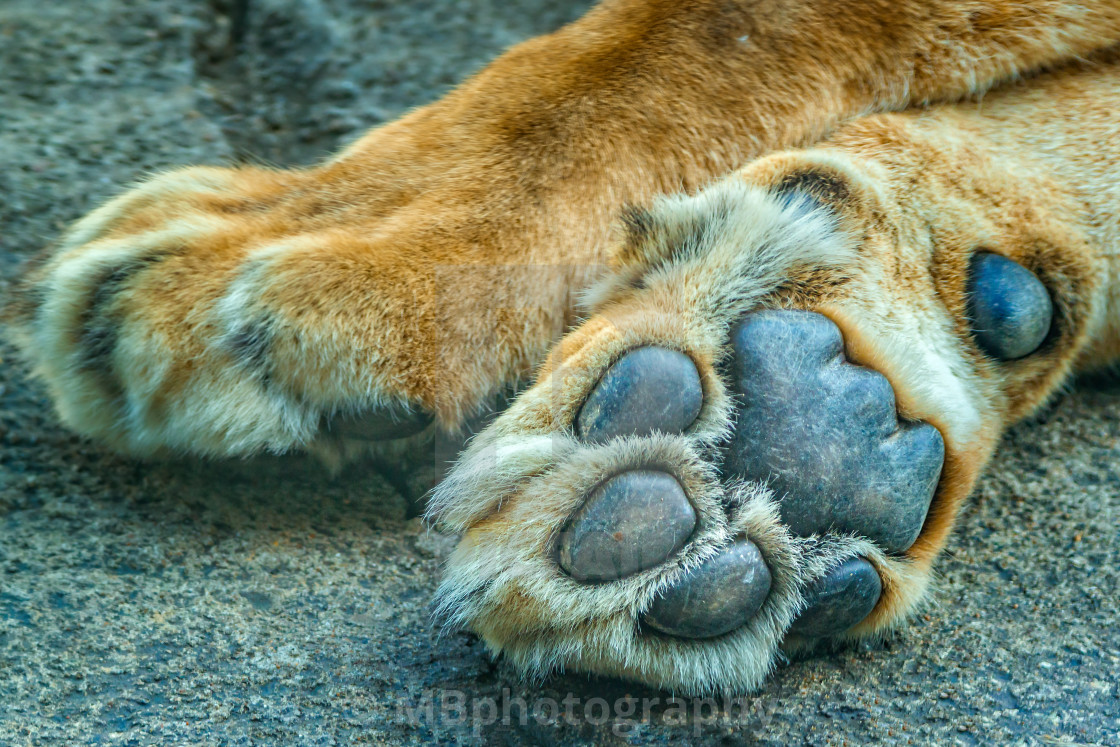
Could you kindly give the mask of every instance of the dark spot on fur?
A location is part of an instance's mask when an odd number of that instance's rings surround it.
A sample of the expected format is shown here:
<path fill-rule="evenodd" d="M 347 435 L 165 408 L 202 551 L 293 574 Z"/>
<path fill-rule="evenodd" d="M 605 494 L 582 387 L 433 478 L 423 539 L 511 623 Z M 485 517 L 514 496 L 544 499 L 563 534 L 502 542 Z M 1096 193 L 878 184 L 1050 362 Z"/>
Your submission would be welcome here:
<path fill-rule="evenodd" d="M 138 273 L 161 261 L 174 252 L 162 252 L 152 255 L 130 259 L 104 275 L 98 282 L 80 319 L 79 330 L 80 366 L 85 370 L 99 373 L 111 378 L 111 357 L 118 341 L 119 314 L 113 310 L 113 303 L 131 279 Z"/>
<path fill-rule="evenodd" d="M 247 33 L 249 17 L 250 4 L 250 0 L 232 0 L 230 4 L 230 41 L 235 47 L 240 48 L 244 41 Z"/>
<path fill-rule="evenodd" d="M 766 303 L 767 307 L 782 308 L 811 308 L 838 296 L 852 278 L 843 271 L 831 268 L 817 268 L 800 273 L 795 277 L 789 278 L 780 284 L 768 298 Z"/>
<path fill-rule="evenodd" d="M 267 201 L 263 200 L 233 199 L 229 199 L 215 202 L 207 206 L 214 212 L 227 215 L 240 215 L 265 212 L 274 206 L 274 200 Z"/>
<path fill-rule="evenodd" d="M 658 264 L 662 264 L 672 260 L 681 260 L 700 256 L 709 250 L 712 246 L 726 230 L 740 206 L 725 195 L 720 195 L 719 201 L 709 206 L 704 210 L 695 212 L 679 225 L 673 226 L 668 241 L 668 251 L 664 253 Z"/>
<path fill-rule="evenodd" d="M 626 231 L 626 238 L 619 258 L 626 263 L 643 265 L 641 273 L 631 278 L 627 286 L 638 291 L 646 287 L 646 274 L 670 262 L 697 256 L 708 249 L 729 224 L 738 207 L 732 199 L 725 198 L 678 222 L 664 222 L 653 212 L 640 206 L 628 206 L 622 213 L 622 221 Z"/>
<path fill-rule="evenodd" d="M 791 173 L 785 176 L 774 188 L 777 193 L 788 196 L 792 199 L 799 197 L 806 197 L 814 201 L 825 204 L 837 205 L 849 200 L 851 196 L 848 186 L 843 179 L 833 174 L 817 170 L 805 170 Z"/>
<path fill-rule="evenodd" d="M 651 212 L 642 206 L 629 205 L 622 210 L 621 219 L 626 232 L 626 240 L 630 246 L 643 244 L 649 239 L 654 227 L 654 218 Z"/>
<path fill-rule="evenodd" d="M 42 271 L 58 247 L 54 246 L 38 253 L 26 261 L 17 271 L 14 288 L 4 283 L 0 287 L 6 290 L 11 287 L 7 301 L 0 300 L 0 321 L 6 324 L 31 324 L 38 320 L 40 312 L 46 301 L 47 293 L 42 284 Z"/>
<path fill-rule="evenodd" d="M 238 365 L 267 381 L 269 377 L 269 363 L 268 354 L 271 343 L 270 326 L 266 321 L 258 320 L 244 323 L 226 337 L 225 346 Z"/>
<path fill-rule="evenodd" d="M 714 236 L 718 236 L 726 227 L 736 208 L 724 199 L 718 204 L 713 206 L 710 211 L 690 215 L 686 222 L 674 227 L 669 239 L 669 251 L 665 252 L 661 262 L 695 256 L 709 247 Z"/>

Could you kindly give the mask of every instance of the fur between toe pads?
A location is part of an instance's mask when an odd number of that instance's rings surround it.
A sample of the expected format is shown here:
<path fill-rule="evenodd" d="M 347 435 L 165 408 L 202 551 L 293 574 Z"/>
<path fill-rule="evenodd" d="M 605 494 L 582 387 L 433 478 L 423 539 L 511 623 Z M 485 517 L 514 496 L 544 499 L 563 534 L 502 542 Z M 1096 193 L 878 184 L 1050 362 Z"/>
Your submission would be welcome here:
<path fill-rule="evenodd" d="M 787 629 L 806 604 L 805 590 L 811 582 L 844 560 L 862 555 L 879 568 L 887 560 L 871 542 L 851 537 L 795 538 L 782 523 L 771 492 L 759 485 L 745 482 L 720 483 L 685 438 L 659 435 L 651 437 L 619 439 L 601 446 L 558 445 L 568 457 L 524 485 L 496 513 L 472 525 L 451 558 L 439 590 L 435 615 L 452 626 L 467 627 L 480 635 L 494 654 L 503 654 L 531 678 L 567 669 L 614 675 L 682 693 L 744 692 L 759 686 L 778 661 Z M 654 466 L 672 472 L 685 488 L 699 516 L 698 527 L 682 551 L 656 567 L 610 583 L 583 585 L 566 576 L 556 563 L 554 547 L 557 530 L 582 504 L 588 492 L 605 477 L 637 465 Z M 771 589 L 761 609 L 744 626 L 716 638 L 689 640 L 662 635 L 641 626 L 639 619 L 657 597 L 669 589 L 678 578 L 741 536 L 758 546 L 772 575 Z"/>
<path fill-rule="evenodd" d="M 844 268 L 856 259 L 853 239 L 844 233 L 833 210 L 808 196 L 757 187 L 732 174 L 693 196 L 675 195 L 660 197 L 648 211 L 637 211 L 641 218 L 627 220 L 628 232 L 613 254 L 614 270 L 582 294 L 585 307 L 601 313 L 635 293 L 658 296 L 668 292 L 678 297 L 675 305 L 687 313 L 709 315 L 712 321 L 729 325 L 756 306 L 766 296 L 797 275 L 815 270 Z"/>
<path fill-rule="evenodd" d="M 758 687 L 778 661 L 789 624 L 806 605 L 806 586 L 841 561 L 861 555 L 879 569 L 886 585 L 898 574 L 898 560 L 890 561 L 869 541 L 848 537 L 797 539 L 781 524 L 774 496 L 759 483 L 721 481 L 714 468 L 716 449 L 731 427 L 731 402 L 717 369 L 725 358 L 730 327 L 790 279 L 824 269 L 841 270 L 856 258 L 832 211 L 816 203 L 756 188 L 733 176 L 693 197 L 664 197 L 632 227 L 630 239 L 616 254 L 616 271 L 586 294 L 597 315 L 561 342 L 535 384 L 473 442 L 432 497 L 429 516 L 445 529 L 465 533 L 450 560 L 437 596 L 435 615 L 450 625 L 469 628 L 531 677 L 567 668 L 615 675 L 683 693 L 742 692 Z M 575 582 L 558 568 L 555 537 L 597 484 L 622 471 L 651 468 L 669 472 L 680 482 L 698 515 L 697 527 L 685 545 L 665 562 L 616 581 L 591 585 Z M 657 345 L 682 351 L 695 361 L 704 388 L 704 405 L 696 421 L 682 434 L 619 438 L 600 445 L 580 442 L 573 427 L 580 405 L 611 363 L 640 345 Z M 758 546 L 773 578 L 764 606 L 744 626 L 716 638 L 693 640 L 668 637 L 642 627 L 641 615 L 681 576 L 742 536 Z"/>

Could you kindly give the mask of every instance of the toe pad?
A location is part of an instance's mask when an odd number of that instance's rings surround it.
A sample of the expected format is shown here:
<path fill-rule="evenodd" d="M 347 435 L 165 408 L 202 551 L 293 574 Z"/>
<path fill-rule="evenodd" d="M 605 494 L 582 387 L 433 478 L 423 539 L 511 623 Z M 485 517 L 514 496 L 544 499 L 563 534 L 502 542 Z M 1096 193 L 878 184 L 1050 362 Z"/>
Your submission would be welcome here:
<path fill-rule="evenodd" d="M 696 514 L 679 483 L 668 473 L 649 470 L 623 472 L 609 479 L 592 492 L 583 507 L 574 515 L 561 535 L 558 550 L 560 568 L 579 582 L 597 582 L 617 580 L 662 563 L 685 543 L 696 525 Z"/>
<path fill-rule="evenodd" d="M 627 353 L 611 367 L 595 387 L 584 403 L 577 417 L 576 428 L 579 435 L 586 440 L 598 442 L 621 436 L 646 435 L 655 431 L 666 433 L 681 433 L 696 420 L 703 401 L 702 385 L 695 365 L 689 357 L 677 351 L 656 347 L 642 347 Z"/>
<path fill-rule="evenodd" d="M 808 637 L 825 637 L 843 633 L 863 620 L 873 610 L 881 595 L 882 587 L 879 575 L 868 561 L 862 558 L 851 558 L 830 570 L 822 577 L 811 584 L 806 591 L 807 607 L 790 628 L 789 632 Z"/>
<path fill-rule="evenodd" d="M 740 540 L 704 562 L 686 575 L 654 602 L 644 617 L 645 623 L 654 629 L 673 636 L 688 638 L 710 638 L 729 632 L 747 623 L 765 601 L 771 587 L 771 575 L 757 547 L 748 540 Z"/>
<path fill-rule="evenodd" d="M 975 339 L 983 351 L 1000 360 L 1011 360 L 1024 357 L 1037 350 L 1049 333 L 1053 314 L 1052 302 L 1045 286 L 1032 272 L 1010 259 L 993 253 L 982 252 L 975 255 L 972 260 L 968 284 L 968 312 Z"/>

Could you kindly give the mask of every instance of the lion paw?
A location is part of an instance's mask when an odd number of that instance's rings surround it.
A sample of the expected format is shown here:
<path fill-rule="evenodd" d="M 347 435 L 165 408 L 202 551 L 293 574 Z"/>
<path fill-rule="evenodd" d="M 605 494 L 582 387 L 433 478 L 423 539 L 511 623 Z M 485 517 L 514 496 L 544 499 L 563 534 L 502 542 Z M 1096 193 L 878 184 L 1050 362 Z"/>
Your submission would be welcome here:
<path fill-rule="evenodd" d="M 913 612 L 929 582 L 930 541 L 921 539 L 929 524 L 945 523 L 938 491 L 953 490 L 958 474 L 946 475 L 946 437 L 909 402 L 900 404 L 896 383 L 873 367 L 850 360 L 846 335 L 827 311 L 842 319 L 855 260 L 833 209 L 803 195 L 759 190 L 729 181 L 696 197 L 670 200 L 651 221 L 661 249 L 646 248 L 643 270 L 621 269 L 598 313 L 561 345 L 538 382 L 476 440 L 435 495 L 432 512 L 449 529 L 466 530 L 441 586 L 438 614 L 471 628 L 528 672 L 567 667 L 602 672 L 691 692 L 755 688 L 782 651 L 886 630 Z M 994 264 L 980 254 L 967 287 L 976 343 L 985 349 L 1019 354 L 1050 325 L 1047 293 L 1033 274 L 1010 260 Z"/>

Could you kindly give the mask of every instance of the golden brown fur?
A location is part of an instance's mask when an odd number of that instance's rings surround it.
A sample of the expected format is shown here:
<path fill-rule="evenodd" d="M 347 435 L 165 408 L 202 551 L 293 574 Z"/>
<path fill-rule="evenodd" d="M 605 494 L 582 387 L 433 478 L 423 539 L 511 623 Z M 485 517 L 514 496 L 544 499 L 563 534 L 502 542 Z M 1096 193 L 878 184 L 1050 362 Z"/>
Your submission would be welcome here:
<path fill-rule="evenodd" d="M 673 268 L 662 291 L 635 292 L 627 278 L 662 264 L 666 242 L 642 237 L 616 242 L 615 221 L 624 204 L 646 205 L 659 193 L 696 190 L 729 170 L 756 192 L 720 187 L 752 217 L 772 209 L 752 196 L 808 174 L 836 187 L 826 201 L 841 226 L 830 250 L 826 230 L 806 229 L 815 250 L 787 262 L 734 298 L 820 310 L 841 326 L 852 358 L 888 375 L 904 414 L 936 424 L 947 444 L 946 470 L 922 537 L 903 559 L 868 550 L 885 581 L 884 600 L 856 634 L 883 630 L 904 618 L 924 596 L 931 564 L 1004 427 L 1037 407 L 1075 367 L 1103 366 L 1120 356 L 1120 199 L 1113 176 L 1120 161 L 1120 76 L 1115 54 L 1099 51 L 1120 41 L 1120 2 L 876 0 L 732 2 L 613 0 L 557 33 L 519 45 L 442 100 L 363 137 L 330 161 L 304 171 L 192 168 L 154 178 L 85 217 L 28 274 L 13 313 L 22 347 L 70 427 L 123 449 L 146 454 L 169 450 L 226 455 L 314 446 L 328 417 L 391 405 L 431 412 L 443 428 L 455 428 L 492 393 L 533 372 L 577 314 L 576 293 L 596 278 L 595 316 L 559 343 L 528 394 L 496 423 L 492 442 L 513 443 L 501 480 L 475 464 L 438 508 L 454 527 L 468 530 L 450 579 L 486 576 L 472 553 L 504 541 L 534 496 L 525 493 L 496 508 L 559 451 L 525 449 L 567 425 L 578 399 L 615 353 L 638 340 L 691 348 L 705 378 L 707 439 L 726 430 L 726 403 L 712 368 L 719 355 L 719 328 L 680 321 L 739 281 L 717 264 Z M 695 689 L 750 686 L 767 669 L 798 602 L 795 588 L 820 565 L 774 525 L 763 496 L 743 520 L 789 559 L 789 597 L 738 651 L 752 660 L 737 679 L 694 650 L 686 677 L 654 651 L 623 662 L 595 645 L 621 646 L 618 631 L 560 647 L 554 632 L 565 613 L 544 611 L 518 592 L 458 615 L 529 668 L 565 663 Z M 971 345 L 963 310 L 967 255 L 978 246 L 1004 253 L 1036 272 L 1055 296 L 1058 330 L 1040 355 L 996 365 Z M 702 202 L 660 202 L 662 226 L 679 226 L 691 210 L 706 219 Z M 618 603 L 619 631 L 657 588 L 646 585 Z M 899 114 L 863 115 L 963 97 L 969 101 Z M 830 558 L 855 551 L 839 544 Z"/>
<path fill-rule="evenodd" d="M 599 269 L 619 207 L 667 191 L 690 190 L 764 152 L 814 141 L 839 121 L 858 114 L 971 93 L 1120 39 L 1120 8 L 1115 1 L 1079 7 L 1060 2 L 966 2 L 943 0 L 731 3 L 618 0 L 605 3 L 571 26 L 514 48 L 446 98 L 369 134 L 320 167 L 299 171 L 193 169 L 161 176 L 110 203 L 77 225 L 34 279 L 50 287 L 44 294 L 77 296 L 28 347 L 49 352 L 50 361 L 31 355 L 70 426 L 141 454 L 170 449 L 225 454 L 300 446 L 316 440 L 321 412 L 360 410 L 391 401 L 432 411 L 444 426 L 455 426 L 504 381 L 529 374 L 571 317 L 571 292 Z M 75 361 L 91 287 L 80 280 L 50 283 L 69 263 L 81 279 L 111 273 L 122 264 L 140 261 L 101 308 L 132 342 L 92 373 Z M 271 327 L 271 395 L 263 399 L 248 391 L 224 341 L 238 333 L 221 308 L 232 284 L 243 292 L 225 307 L 239 318 L 252 317 Z M 238 391 L 238 415 L 210 404 L 225 391 Z"/>

